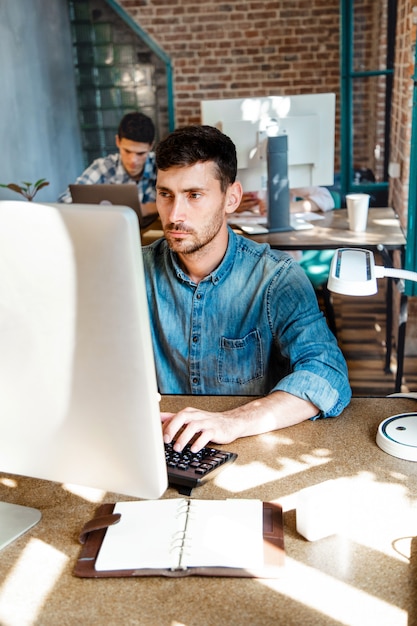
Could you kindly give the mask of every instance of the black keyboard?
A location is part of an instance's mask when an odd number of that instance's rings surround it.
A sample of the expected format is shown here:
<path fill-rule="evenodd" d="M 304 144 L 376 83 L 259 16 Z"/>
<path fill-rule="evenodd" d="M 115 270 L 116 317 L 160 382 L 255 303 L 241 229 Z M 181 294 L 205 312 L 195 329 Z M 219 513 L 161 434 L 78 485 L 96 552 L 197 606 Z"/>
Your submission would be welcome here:
<path fill-rule="evenodd" d="M 180 452 L 173 450 L 173 443 L 165 444 L 165 452 L 168 475 L 168 481 L 170 486 L 175 488 L 182 494 L 189 495 L 194 487 L 198 486 L 217 475 L 227 463 L 235 462 L 237 454 L 206 446 L 197 453 L 193 453 L 188 445 Z"/>

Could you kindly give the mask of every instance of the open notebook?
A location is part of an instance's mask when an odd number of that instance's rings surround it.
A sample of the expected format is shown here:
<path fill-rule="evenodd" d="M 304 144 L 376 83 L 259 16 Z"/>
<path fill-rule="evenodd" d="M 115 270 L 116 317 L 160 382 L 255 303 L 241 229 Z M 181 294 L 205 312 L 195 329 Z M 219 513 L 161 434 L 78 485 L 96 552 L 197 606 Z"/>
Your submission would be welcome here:
<path fill-rule="evenodd" d="M 136 184 L 72 184 L 68 186 L 70 190 L 73 202 L 79 204 L 107 204 L 131 207 L 137 215 L 141 229 L 146 227 L 156 220 L 158 214 L 147 215 L 143 215 Z"/>
<path fill-rule="evenodd" d="M 159 500 L 121 502 L 99 506 L 94 518 L 85 524 L 80 540 L 83 545 L 74 571 L 75 575 L 82 577 L 165 576 L 169 577 L 200 576 L 275 578 L 281 575 L 284 556 L 282 509 L 276 504 L 247 499 L 205 500 L 176 498 Z"/>

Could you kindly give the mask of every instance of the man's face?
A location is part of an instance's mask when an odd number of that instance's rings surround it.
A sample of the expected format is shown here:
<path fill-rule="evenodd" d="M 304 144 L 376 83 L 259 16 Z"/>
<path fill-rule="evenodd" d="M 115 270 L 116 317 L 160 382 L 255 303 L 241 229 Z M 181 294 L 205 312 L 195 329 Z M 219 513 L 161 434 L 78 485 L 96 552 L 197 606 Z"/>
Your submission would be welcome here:
<path fill-rule="evenodd" d="M 221 191 L 220 182 L 216 176 L 215 165 L 211 162 L 199 162 L 191 166 L 183 167 L 173 167 L 166 171 L 158 170 L 156 187 L 157 191 L 156 203 L 166 240 L 173 251 L 184 254 L 191 254 L 201 249 L 216 238 L 219 232 L 226 227 L 225 215 L 228 211 L 228 202 L 229 190 L 225 193 Z"/>
<path fill-rule="evenodd" d="M 140 178 L 145 164 L 146 159 L 153 145 L 146 143 L 137 142 L 124 138 L 121 139 L 116 135 L 116 144 L 119 150 L 122 163 L 126 171 L 130 176 L 131 178 L 136 179 Z"/>

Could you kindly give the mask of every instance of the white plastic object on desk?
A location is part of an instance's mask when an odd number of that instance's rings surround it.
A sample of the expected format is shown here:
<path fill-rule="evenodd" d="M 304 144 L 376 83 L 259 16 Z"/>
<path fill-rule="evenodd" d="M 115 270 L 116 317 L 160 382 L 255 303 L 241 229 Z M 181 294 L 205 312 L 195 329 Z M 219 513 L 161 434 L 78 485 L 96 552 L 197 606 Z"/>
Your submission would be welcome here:
<path fill-rule="evenodd" d="M 314 541 L 338 533 L 342 528 L 344 521 L 344 496 L 343 481 L 335 479 L 326 481 L 316 485 L 302 489 L 298 494 L 297 498 L 296 515 L 296 531 L 309 541 Z"/>
<path fill-rule="evenodd" d="M 417 462 L 417 413 L 404 413 L 392 416 L 382 421 L 379 426 L 377 433 L 376 442 L 381 449 L 392 456 L 405 460 Z"/>

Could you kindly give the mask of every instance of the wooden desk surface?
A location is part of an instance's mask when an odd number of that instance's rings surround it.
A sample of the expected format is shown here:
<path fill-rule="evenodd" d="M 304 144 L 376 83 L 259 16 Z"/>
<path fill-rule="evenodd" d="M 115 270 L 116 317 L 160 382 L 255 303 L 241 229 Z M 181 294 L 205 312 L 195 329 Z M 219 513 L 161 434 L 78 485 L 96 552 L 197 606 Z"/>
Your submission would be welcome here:
<path fill-rule="evenodd" d="M 252 236 L 251 238 L 261 243 L 269 243 L 271 247 L 283 250 L 334 249 L 341 247 L 367 247 L 375 250 L 378 244 L 383 244 L 388 250 L 400 249 L 405 245 L 406 240 L 398 218 L 392 208 L 369 208 L 368 224 L 366 232 L 358 233 L 348 230 L 347 209 L 339 209 L 325 213 L 323 219 L 314 221 L 314 229 L 283 232 Z M 152 226 L 142 232 L 142 245 L 148 245 L 163 235 L 159 222 L 155 222 Z"/>
<path fill-rule="evenodd" d="M 0 499 L 39 508 L 43 516 L 41 522 L 25 535 L 0 552 L 0 622 L 3 626 L 42 625 L 175 626 L 243 626 L 311 625 L 409 626 L 417 624 L 417 464 L 390 457 L 375 445 L 377 425 L 389 415 L 417 409 L 415 400 L 355 398 L 340 417 L 316 422 L 308 421 L 285 430 L 240 440 L 225 447 L 238 452 L 238 460 L 210 483 L 194 491 L 193 496 L 200 498 L 248 497 L 280 502 L 284 508 L 286 561 L 282 579 L 272 580 L 197 578 L 170 579 L 152 578 L 90 580 L 74 578 L 72 570 L 79 551 L 77 535 L 100 501 L 112 501 L 125 498 L 92 490 L 71 490 L 55 483 L 17 476 L 0 475 Z M 350 509 L 347 526 L 336 535 L 309 543 L 297 533 L 295 516 L 296 494 L 302 488 L 320 483 L 331 478 L 345 478 L 350 488 Z M 241 398 L 203 398 L 193 398 L 192 404 L 214 409 L 227 408 L 243 402 Z M 163 407 L 176 410 L 190 402 L 184 397 L 165 397 Z M 177 497 L 176 491 L 168 490 L 165 497 Z"/>
<path fill-rule="evenodd" d="M 348 229 L 347 209 L 340 209 L 324 213 L 324 219 L 315 221 L 313 229 L 280 233 L 271 233 L 267 235 L 255 237 L 256 241 L 269 243 L 272 247 L 289 250 L 294 249 L 327 249 L 343 247 L 365 247 L 375 249 L 377 245 L 382 244 L 388 249 L 398 249 L 405 245 L 406 240 L 398 218 L 392 208 L 370 208 L 368 215 L 368 224 L 365 232 L 355 232 Z"/>

